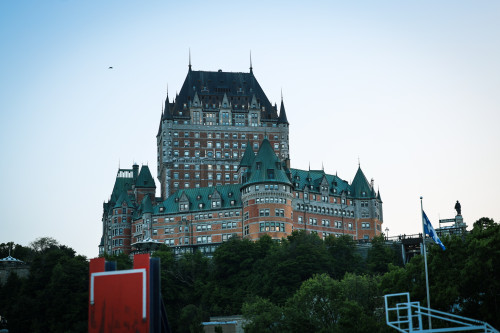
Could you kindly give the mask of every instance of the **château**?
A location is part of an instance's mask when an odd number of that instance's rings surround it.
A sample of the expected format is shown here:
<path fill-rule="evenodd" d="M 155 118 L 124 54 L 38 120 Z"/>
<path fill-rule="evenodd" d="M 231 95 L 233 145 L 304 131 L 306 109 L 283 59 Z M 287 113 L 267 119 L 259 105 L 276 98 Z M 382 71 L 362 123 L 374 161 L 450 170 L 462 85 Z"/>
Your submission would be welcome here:
<path fill-rule="evenodd" d="M 359 166 L 351 183 L 323 170 L 301 170 L 290 167 L 289 125 L 282 97 L 279 108 L 270 102 L 254 75 L 252 67 L 249 72 L 193 71 L 190 63 L 188 73 L 179 93 L 170 101 L 168 93 L 162 110 L 157 137 L 157 172 L 161 196 L 156 198 L 156 184 L 148 166 L 134 164 L 131 169 L 119 169 L 110 199 L 103 204 L 103 232 L 99 249 L 100 254 L 130 253 L 139 250 L 148 242 L 163 243 L 172 247 L 177 254 L 199 250 L 209 256 L 220 243 L 235 237 L 257 240 L 265 234 L 279 241 L 297 229 L 316 233 L 321 237 L 347 234 L 357 240 L 370 239 L 382 232 L 383 215 L 381 195 L 367 179 Z"/>

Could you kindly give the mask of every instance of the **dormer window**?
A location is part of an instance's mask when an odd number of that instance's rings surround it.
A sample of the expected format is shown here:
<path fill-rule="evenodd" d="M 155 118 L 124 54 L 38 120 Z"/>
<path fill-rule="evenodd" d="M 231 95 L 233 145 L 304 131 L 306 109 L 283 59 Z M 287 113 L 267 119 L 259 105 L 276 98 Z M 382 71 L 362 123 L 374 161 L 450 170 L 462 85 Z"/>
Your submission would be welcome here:
<path fill-rule="evenodd" d="M 179 206 L 179 210 L 182 211 L 187 211 L 189 208 L 189 203 L 181 203 Z"/>
<path fill-rule="evenodd" d="M 213 200 L 212 203 L 212 208 L 220 208 L 221 206 L 221 201 L 219 200 Z"/>
<path fill-rule="evenodd" d="M 267 172 L 268 179 L 273 179 L 275 178 L 274 169 L 268 169 Z"/>

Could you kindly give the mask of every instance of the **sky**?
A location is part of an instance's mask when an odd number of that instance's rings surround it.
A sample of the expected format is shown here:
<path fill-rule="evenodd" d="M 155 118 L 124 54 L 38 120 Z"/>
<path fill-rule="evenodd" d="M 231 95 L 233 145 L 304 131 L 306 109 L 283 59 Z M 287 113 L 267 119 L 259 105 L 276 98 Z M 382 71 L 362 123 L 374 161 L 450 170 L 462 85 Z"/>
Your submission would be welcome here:
<path fill-rule="evenodd" d="M 368 180 L 372 178 L 383 199 L 384 226 L 390 236 L 421 232 L 420 195 L 427 215 L 436 227 L 440 218 L 454 218 L 456 200 L 461 201 L 463 218 L 469 226 L 483 216 L 500 221 L 500 92 L 500 2 L 496 1 L 231 1 L 0 1 L 0 172 L 2 176 L 0 196 L 0 243 L 12 241 L 26 246 L 39 237 L 50 236 L 90 258 L 97 256 L 102 229 L 102 204 L 109 199 L 118 168 L 131 168 L 132 163 L 147 164 L 156 177 L 156 135 L 167 90 L 174 97 L 187 75 L 189 49 L 194 70 L 248 72 L 251 51 L 254 74 L 272 103 L 279 103 L 282 90 L 290 126 L 290 151 L 292 168 L 323 169 L 351 182 L 360 164 Z"/>

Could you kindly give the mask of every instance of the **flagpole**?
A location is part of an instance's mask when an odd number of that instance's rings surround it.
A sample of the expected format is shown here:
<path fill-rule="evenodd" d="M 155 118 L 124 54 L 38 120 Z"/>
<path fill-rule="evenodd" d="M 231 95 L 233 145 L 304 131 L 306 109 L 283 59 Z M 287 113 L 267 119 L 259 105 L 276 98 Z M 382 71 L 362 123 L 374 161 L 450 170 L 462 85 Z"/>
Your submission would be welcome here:
<path fill-rule="evenodd" d="M 422 230 L 422 243 L 424 255 L 425 275 L 426 283 L 427 303 L 428 313 L 429 329 L 432 329 L 431 319 L 430 312 L 430 299 L 429 286 L 428 273 L 427 258 L 425 240 L 425 235 L 424 218 L 423 205 L 422 201 L 423 197 L 422 196 L 420 197 L 421 203 L 421 208 Z"/>

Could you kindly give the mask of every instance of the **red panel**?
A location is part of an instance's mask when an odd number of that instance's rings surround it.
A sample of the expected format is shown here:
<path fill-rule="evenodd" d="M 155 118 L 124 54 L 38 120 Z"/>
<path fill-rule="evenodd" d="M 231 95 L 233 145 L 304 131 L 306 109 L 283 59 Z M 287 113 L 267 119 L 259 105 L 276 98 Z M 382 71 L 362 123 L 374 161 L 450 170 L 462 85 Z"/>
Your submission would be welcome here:
<path fill-rule="evenodd" d="M 113 271 L 105 272 L 105 258 L 91 259 L 89 266 L 90 277 L 89 300 L 89 315 L 88 332 L 122 332 L 145 333 L 149 331 L 149 277 L 150 259 L 149 254 L 143 254 L 134 256 L 134 269 L 122 271 Z"/>
<path fill-rule="evenodd" d="M 89 266 L 89 291 L 91 290 L 90 285 L 91 281 L 90 277 L 92 273 L 101 272 L 105 271 L 105 258 L 92 258 L 94 259 L 90 259 Z M 90 306 L 90 292 L 89 294 L 89 298 L 88 321 L 89 333 L 90 331 L 91 323 L 90 319 L 92 315 L 91 310 L 92 312 L 92 306 Z"/>
<path fill-rule="evenodd" d="M 101 272 L 105 271 L 105 258 L 93 258 L 95 259 L 91 259 L 89 265 L 89 275 L 96 272 Z"/>
<path fill-rule="evenodd" d="M 138 270 L 116 271 L 110 272 L 94 273 L 91 277 L 89 325 L 88 332 L 148 332 L 149 321 L 146 311 L 148 298 L 145 292 L 146 284 L 148 278 L 144 269 Z"/>
<path fill-rule="evenodd" d="M 146 269 L 149 273 L 150 262 L 150 258 L 149 254 L 138 254 L 134 255 L 134 269 L 142 268 L 146 268 Z"/>
<path fill-rule="evenodd" d="M 147 330 L 149 330 L 150 308 L 149 304 L 150 302 L 150 292 L 149 279 L 150 259 L 150 255 L 148 254 L 137 254 L 135 255 L 134 256 L 134 269 L 138 269 L 145 268 L 147 272 L 147 279 L 146 288 L 147 302 L 146 306 L 147 320 Z"/>

